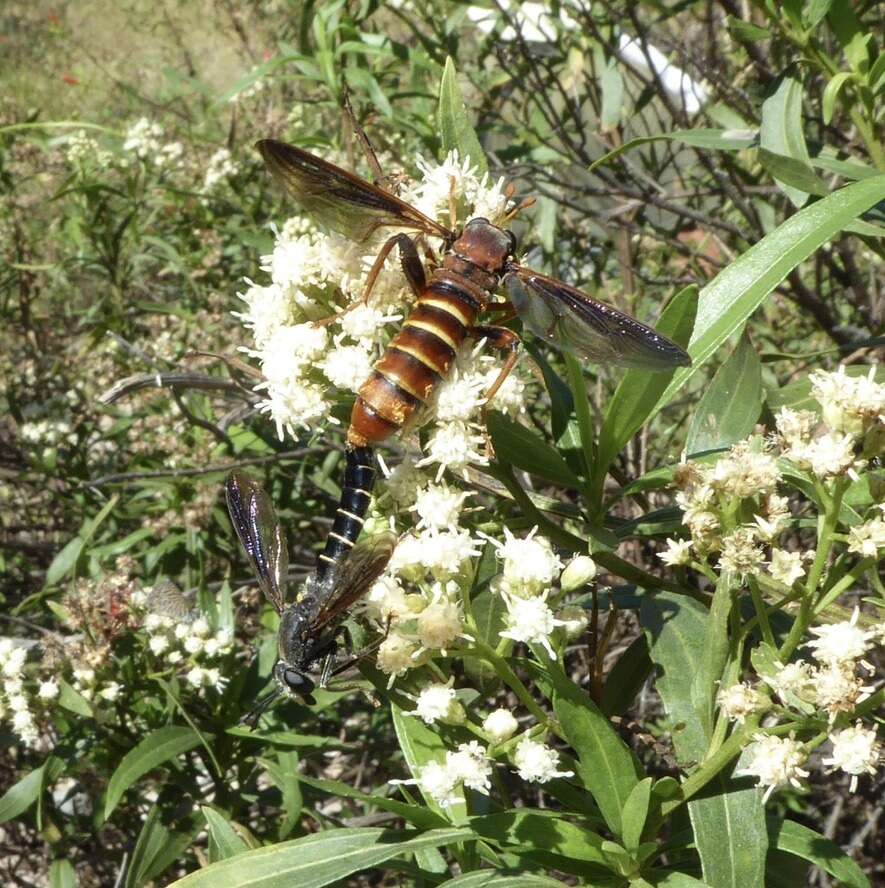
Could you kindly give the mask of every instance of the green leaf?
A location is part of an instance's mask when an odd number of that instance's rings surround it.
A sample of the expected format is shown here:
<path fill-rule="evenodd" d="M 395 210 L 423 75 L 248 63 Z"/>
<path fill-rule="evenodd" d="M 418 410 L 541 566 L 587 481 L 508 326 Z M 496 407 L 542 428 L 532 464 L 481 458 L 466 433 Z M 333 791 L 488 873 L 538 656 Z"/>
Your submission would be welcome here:
<path fill-rule="evenodd" d="M 82 537 L 76 536 L 67 543 L 52 560 L 46 572 L 45 587 L 49 587 L 56 584 L 73 571 L 86 543 Z"/>
<path fill-rule="evenodd" d="M 763 885 L 768 841 L 765 829 L 765 811 L 761 793 L 756 787 L 736 789 L 732 781 L 721 773 L 706 785 L 703 796 L 691 799 L 688 804 L 689 812 L 705 881 L 711 885 Z"/>
<path fill-rule="evenodd" d="M 803 85 L 799 80 L 785 73 L 781 78 L 777 88 L 762 104 L 760 135 L 760 146 L 773 154 L 791 158 L 800 167 L 804 167 L 809 178 L 816 178 L 810 165 L 810 159 L 803 134 L 802 119 Z M 807 201 L 808 191 L 794 187 L 787 182 L 775 176 L 775 181 L 795 206 L 800 207 Z"/>
<path fill-rule="evenodd" d="M 602 103 L 599 118 L 600 125 L 603 131 L 610 130 L 619 124 L 622 112 L 624 88 L 618 58 L 614 57 L 606 59 L 601 47 L 597 43 L 594 53 L 599 79 L 599 84 L 602 96 Z"/>
<path fill-rule="evenodd" d="M 159 806 L 155 805 L 150 809 L 140 832 L 126 872 L 124 888 L 141 888 L 179 859 L 182 854 L 193 842 L 197 834 L 203 830 L 203 822 L 201 818 L 187 816 L 181 824 L 182 828 L 169 829 L 162 822 L 162 812 Z"/>
<path fill-rule="evenodd" d="M 615 715 L 622 716 L 629 708 L 651 672 L 653 665 L 649 657 L 647 643 L 644 636 L 638 636 L 620 656 L 607 676 L 603 691 L 602 710 L 609 717 Z"/>
<path fill-rule="evenodd" d="M 86 718 L 92 718 L 93 714 L 92 707 L 87 699 L 63 679 L 58 680 L 60 690 L 58 701 L 61 706 L 76 714 Z"/>
<path fill-rule="evenodd" d="M 843 888 L 870 888 L 870 882 L 857 864 L 837 845 L 829 839 L 804 825 L 789 820 L 781 821 L 769 817 L 768 828 L 772 847 L 809 861 L 835 878 Z"/>
<path fill-rule="evenodd" d="M 760 40 L 771 39 L 771 32 L 750 22 L 746 22 L 733 16 L 726 16 L 727 27 L 730 33 L 743 42 L 754 42 Z"/>
<path fill-rule="evenodd" d="M 717 150 L 740 150 L 752 147 L 756 144 L 757 134 L 754 130 L 700 129 L 677 130 L 652 136 L 637 137 L 610 151 L 588 165 L 588 172 L 592 172 L 596 167 L 606 164 L 628 150 L 650 142 L 665 140 L 675 141 L 693 147 Z"/>
<path fill-rule="evenodd" d="M 687 453 L 696 453 L 730 445 L 747 437 L 752 431 L 760 414 L 763 398 L 761 364 L 754 348 L 748 337 L 744 333 L 733 352 L 716 373 L 711 383 L 706 389 L 692 417 L 686 444 Z"/>
<path fill-rule="evenodd" d="M 394 703 L 391 703 L 393 721 L 400 747 L 412 776 L 417 777 L 424 766 L 430 761 L 445 762 L 447 749 L 441 737 L 427 726 L 417 717 L 408 715 Z M 452 806 L 444 810 L 427 794 L 422 793 L 428 806 L 433 812 L 447 820 L 454 819 Z M 463 817 L 465 809 L 459 805 L 454 811 L 455 815 Z"/>
<path fill-rule="evenodd" d="M 249 849 L 244 839 L 238 834 L 229 821 L 222 813 L 207 805 L 203 805 L 200 809 L 206 820 L 210 838 L 209 857 L 212 862 L 229 858 Z"/>
<path fill-rule="evenodd" d="M 823 94 L 822 101 L 822 115 L 825 124 L 829 124 L 832 120 L 835 110 L 835 106 L 839 93 L 844 85 L 855 77 L 854 73 L 842 71 L 834 75 L 828 82 Z"/>
<path fill-rule="evenodd" d="M 437 888 L 563 888 L 567 884 L 543 875 L 528 873 L 511 874 L 507 871 L 495 869 L 484 869 L 466 873 L 438 884 Z"/>
<path fill-rule="evenodd" d="M 567 818 L 560 812 L 520 809 L 469 818 L 468 824 L 475 833 L 502 845 L 519 845 L 524 843 L 527 836 L 531 836 L 531 845 L 535 848 L 554 852 L 562 856 L 592 862 L 605 864 L 604 858 L 600 851 L 603 839 L 599 834 L 574 822 L 571 815 Z"/>
<path fill-rule="evenodd" d="M 554 710 L 566 739 L 578 755 L 577 770 L 584 785 L 593 796 L 609 828 L 619 836 L 622 830 L 621 813 L 629 795 L 638 781 L 639 768 L 629 748 L 618 735 L 607 718 L 596 706 L 588 695 L 574 684 L 555 660 L 545 664 L 555 687 Z"/>
<path fill-rule="evenodd" d="M 764 299 L 794 268 L 856 217 L 885 198 L 885 175 L 850 184 L 797 212 L 732 263 L 701 291 L 697 317 L 691 343 L 687 349 L 693 360 L 693 366 L 679 369 L 658 404 L 658 409 L 670 401 L 689 379 L 729 337 L 741 329 L 747 319 Z"/>
<path fill-rule="evenodd" d="M 472 165 L 477 168 L 480 175 L 486 172 L 488 168 L 486 158 L 470 120 L 457 80 L 457 73 L 452 59 L 447 57 L 440 85 L 438 112 L 438 122 L 443 152 L 446 154 L 453 149 L 457 149 L 461 158 L 469 158 Z"/>
<path fill-rule="evenodd" d="M 551 447 L 533 431 L 497 411 L 491 410 L 487 415 L 487 427 L 498 460 L 544 478 L 560 485 L 573 488 L 581 485 L 579 481 L 556 450 Z"/>
<path fill-rule="evenodd" d="M 63 859 L 57 859 L 52 861 L 49 871 L 49 884 L 50 888 L 76 888 L 77 882 L 76 872 L 70 861 Z"/>
<path fill-rule="evenodd" d="M 45 771 L 47 764 L 45 761 L 40 767 L 32 771 L 9 788 L 0 799 L 0 823 L 4 823 L 17 817 L 23 813 L 36 801 L 42 790 Z"/>
<path fill-rule="evenodd" d="M 805 16 L 808 27 L 812 29 L 816 27 L 828 13 L 832 4 L 833 0 L 811 0 L 805 11 Z"/>
<path fill-rule="evenodd" d="M 199 745 L 201 741 L 199 734 L 189 727 L 179 726 L 169 726 L 153 731 L 140 741 L 137 746 L 124 756 L 108 783 L 103 818 L 106 820 L 115 808 L 128 788 L 142 776 L 161 764 Z"/>
<path fill-rule="evenodd" d="M 403 802 L 383 796 L 373 795 L 359 791 L 340 781 L 313 778 L 298 774 L 300 782 L 329 794 L 358 801 L 396 815 L 411 825 L 423 829 L 431 829 L 444 827 L 448 825 L 447 819 L 422 806 Z"/>
<path fill-rule="evenodd" d="M 624 845 L 628 851 L 635 852 L 640 844 L 643 830 L 648 814 L 653 778 L 647 777 L 636 784 L 626 800 L 622 814 L 623 829 L 622 834 Z"/>
<path fill-rule="evenodd" d="M 653 412 L 663 392 L 672 378 L 672 374 L 629 370 L 623 376 L 607 406 L 600 433 L 597 458 L 594 474 L 597 484 L 602 481 L 609 466 L 617 455 Z M 680 291 L 669 303 L 655 326 L 658 331 L 684 346 L 688 343 L 694 324 L 697 308 L 697 288 L 692 285 Z"/>
<path fill-rule="evenodd" d="M 698 700 L 696 694 L 700 684 L 695 681 L 697 669 L 703 660 L 704 642 L 709 623 L 707 610 L 699 603 L 686 597 L 660 591 L 655 597 L 644 596 L 640 609 L 640 620 L 648 641 L 649 656 L 660 672 L 655 682 L 668 716 L 667 722 L 678 759 L 683 763 L 701 761 L 707 748 L 710 727 L 705 705 L 711 690 L 705 686 Z"/>
<path fill-rule="evenodd" d="M 372 868 L 401 855 L 464 841 L 473 837 L 469 829 L 451 827 L 426 832 L 386 830 L 375 828 L 332 829 L 294 840 L 250 851 L 211 865 L 172 883 L 171 888 L 272 888 L 321 888 L 335 883 L 356 872 Z"/>
<path fill-rule="evenodd" d="M 758 151 L 758 158 L 763 167 L 781 184 L 804 194 L 813 194 L 821 197 L 827 195 L 830 191 L 824 180 L 815 174 L 810 163 L 806 164 L 796 159 L 784 156 L 760 147 Z"/>

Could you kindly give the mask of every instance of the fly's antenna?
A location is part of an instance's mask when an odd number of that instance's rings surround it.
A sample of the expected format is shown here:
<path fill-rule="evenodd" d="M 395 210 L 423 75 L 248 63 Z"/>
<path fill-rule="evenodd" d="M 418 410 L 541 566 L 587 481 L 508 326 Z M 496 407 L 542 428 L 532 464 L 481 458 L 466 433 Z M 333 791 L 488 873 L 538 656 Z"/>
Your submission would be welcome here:
<path fill-rule="evenodd" d="M 376 475 L 376 461 L 373 448 L 347 446 L 345 452 L 346 462 L 340 502 L 323 552 L 318 557 L 316 574 L 318 582 L 322 582 L 346 558 L 360 534 L 370 502 Z"/>

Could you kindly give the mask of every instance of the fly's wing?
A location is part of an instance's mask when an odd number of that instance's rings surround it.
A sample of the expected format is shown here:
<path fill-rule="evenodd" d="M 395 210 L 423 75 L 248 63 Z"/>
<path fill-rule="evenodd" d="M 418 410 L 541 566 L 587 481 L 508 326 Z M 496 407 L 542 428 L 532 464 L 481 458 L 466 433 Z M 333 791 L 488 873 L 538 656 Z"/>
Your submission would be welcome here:
<path fill-rule="evenodd" d="M 261 140 L 255 144 L 271 172 L 280 180 L 297 203 L 320 225 L 358 242 L 368 239 L 377 228 L 384 226 L 412 229 L 443 238 L 451 238 L 451 232 L 394 195 L 332 164 L 294 146 L 274 140 Z"/>
<path fill-rule="evenodd" d="M 330 590 L 320 603 L 315 619 L 316 626 L 320 627 L 339 618 L 370 589 L 383 572 L 392 555 L 397 540 L 393 534 L 384 533 L 372 537 L 354 547 L 347 559 L 325 580 Z"/>
<path fill-rule="evenodd" d="M 233 472 L 228 478 L 225 485 L 228 510 L 234 527 L 265 595 L 278 613 L 282 613 L 284 602 L 283 592 L 288 568 L 288 555 L 285 535 L 269 497 L 264 490 L 245 473 Z"/>
<path fill-rule="evenodd" d="M 689 355 L 674 342 L 633 318 L 558 280 L 525 268 L 518 268 L 504 277 L 504 283 L 515 310 L 523 322 L 533 333 L 556 347 L 597 363 L 654 371 L 668 371 L 692 364 Z"/>

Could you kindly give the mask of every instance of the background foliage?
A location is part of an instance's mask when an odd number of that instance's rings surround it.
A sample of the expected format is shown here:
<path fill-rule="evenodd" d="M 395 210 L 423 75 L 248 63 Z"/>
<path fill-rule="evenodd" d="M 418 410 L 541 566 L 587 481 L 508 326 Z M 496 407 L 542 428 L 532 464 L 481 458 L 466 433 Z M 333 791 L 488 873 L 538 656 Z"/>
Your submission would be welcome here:
<path fill-rule="evenodd" d="M 293 569 L 308 571 L 338 496 L 341 436 L 333 431 L 285 444 L 255 412 L 253 381 L 233 359 L 244 338 L 236 295 L 272 247 L 272 231 L 289 213 L 250 145 L 270 134 L 360 165 L 339 108 L 344 81 L 387 169 L 415 174 L 414 155 L 437 158 L 477 133 L 482 148 L 470 157 L 538 199 L 516 228 L 532 263 L 648 321 L 690 343 L 695 364 L 668 382 L 545 358 L 528 343 L 543 370 L 521 428 L 500 419 L 490 428 L 499 458 L 484 478 L 481 500 L 517 531 L 538 524 L 566 554 L 591 550 L 613 590 L 600 596 L 600 611 L 617 604 L 598 659 L 620 735 L 649 776 L 676 774 L 659 689 L 650 684 L 636 614 L 643 590 L 665 587 L 653 555 L 681 517 L 661 494 L 681 451 L 710 451 L 735 443 L 784 406 L 807 405 L 810 369 L 873 364 L 882 325 L 880 213 L 885 167 L 877 99 L 885 78 L 874 3 L 550 4 L 547 18 L 518 18 L 510 5 L 445 3 L 273 3 L 260 7 L 219 0 L 188 5 L 135 3 L 7 4 L 2 11 L 5 59 L 0 78 L 0 358 L 5 389 L 0 434 L 0 585 L 8 634 L 40 649 L 42 674 L 61 678 L 61 696 L 38 715 L 53 741 L 26 748 L 10 731 L 1 772 L 4 883 L 70 885 L 169 883 L 198 865 L 279 840 L 309 836 L 288 858 L 283 845 L 269 845 L 249 864 L 293 880 L 308 866 L 320 885 L 364 869 L 438 883 L 452 875 L 440 850 L 451 849 L 467 883 L 484 847 L 504 867 L 563 873 L 598 878 L 587 830 L 601 828 L 597 809 L 582 823 L 493 820 L 453 824 L 431 809 L 395 801 L 383 784 L 415 762 L 402 738 L 432 745 L 440 739 L 361 696 L 326 696 L 313 712 L 289 702 L 268 734 L 238 728 L 273 659 L 273 638 L 238 551 L 218 492 L 230 466 L 252 465 L 291 529 Z M 769 845 L 770 884 L 805 884 L 800 856 L 850 885 L 875 881 L 883 854 L 873 828 L 881 806 L 881 776 L 847 796 L 834 776 L 771 804 L 795 824 Z M 200 607 L 219 645 L 212 667 L 233 680 L 195 690 L 174 671 L 145 668 L 145 640 L 117 612 L 138 591 L 152 607 Z M 595 803 L 636 860 L 649 803 L 635 788 L 608 812 L 601 789 Z M 530 790 L 528 818 L 577 803 L 565 782 Z M 91 668 L 113 670 L 115 693 L 70 672 L 70 663 L 86 648 L 105 652 Z M 580 645 L 566 661 L 570 676 L 587 676 L 595 653 Z M 192 596 L 185 604 L 145 592 L 169 578 Z M 551 846 L 519 859 L 520 830 L 546 836 Z M 696 86 L 655 69 L 652 46 L 664 53 Z M 849 850 L 859 869 L 816 841 L 807 826 Z M 161 128 L 142 132 L 143 156 L 126 141 L 140 117 Z M 571 719 L 565 673 L 557 698 L 563 725 Z M 867 501 L 881 500 L 881 471 L 868 482 Z M 685 813 L 673 815 L 669 837 L 691 827 Z M 447 56 L 459 75 L 439 92 Z M 580 759 L 588 738 L 566 736 Z M 322 844 L 323 828 L 333 828 L 337 846 Z M 575 765 L 587 787 L 593 766 Z M 683 848 L 669 865 L 692 860 Z"/>

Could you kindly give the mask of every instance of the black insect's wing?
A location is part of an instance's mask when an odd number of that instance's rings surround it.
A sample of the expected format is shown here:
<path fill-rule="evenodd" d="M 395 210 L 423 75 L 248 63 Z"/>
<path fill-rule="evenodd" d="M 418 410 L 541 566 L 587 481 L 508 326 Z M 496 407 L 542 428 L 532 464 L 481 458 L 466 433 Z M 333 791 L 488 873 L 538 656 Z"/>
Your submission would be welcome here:
<path fill-rule="evenodd" d="M 655 371 L 668 371 L 692 364 L 689 355 L 676 343 L 626 314 L 558 280 L 525 268 L 518 268 L 504 276 L 504 283 L 515 310 L 525 325 L 536 335 L 558 348 L 589 359 L 596 363 Z"/>
<path fill-rule="evenodd" d="M 162 580 L 147 590 L 146 607 L 151 612 L 178 622 L 186 622 L 193 618 L 194 606 L 193 601 L 186 596 L 177 585 L 169 580 Z"/>
<path fill-rule="evenodd" d="M 451 239 L 451 232 L 396 196 L 318 157 L 289 144 L 273 140 L 261 140 L 255 144 L 271 172 L 281 181 L 298 204 L 321 226 L 341 234 L 357 242 L 365 241 L 381 226 L 412 229 L 446 239 Z"/>
<path fill-rule="evenodd" d="M 266 596 L 278 613 L 282 613 L 284 605 L 284 590 L 288 566 L 288 555 L 285 535 L 269 497 L 264 490 L 245 473 L 232 472 L 225 485 L 228 508 L 232 523 Z"/>
<path fill-rule="evenodd" d="M 382 574 L 393 553 L 397 538 L 393 534 L 382 533 L 356 545 L 344 562 L 323 581 L 327 593 L 320 598 L 314 622 L 319 627 L 337 620 L 365 594 Z"/>

